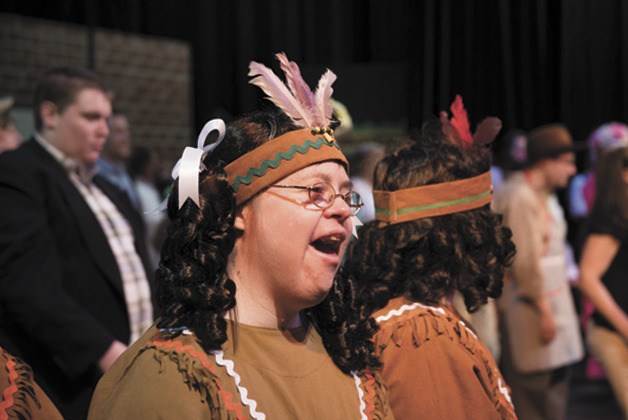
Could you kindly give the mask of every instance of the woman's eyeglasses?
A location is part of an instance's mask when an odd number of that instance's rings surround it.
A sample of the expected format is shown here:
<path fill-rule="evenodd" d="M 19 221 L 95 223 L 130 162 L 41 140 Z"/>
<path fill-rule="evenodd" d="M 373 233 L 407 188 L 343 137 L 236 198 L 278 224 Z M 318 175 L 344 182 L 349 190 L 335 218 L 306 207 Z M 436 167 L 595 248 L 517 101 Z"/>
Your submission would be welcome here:
<path fill-rule="evenodd" d="M 346 204 L 350 207 L 352 216 L 357 214 L 363 205 L 361 197 L 357 192 L 351 191 L 344 194 L 336 193 L 335 189 L 330 184 L 323 182 L 319 182 L 309 186 L 283 185 L 271 185 L 271 187 L 279 188 L 296 189 L 307 190 L 310 201 L 319 208 L 324 209 L 329 208 L 337 197 L 341 197 Z"/>

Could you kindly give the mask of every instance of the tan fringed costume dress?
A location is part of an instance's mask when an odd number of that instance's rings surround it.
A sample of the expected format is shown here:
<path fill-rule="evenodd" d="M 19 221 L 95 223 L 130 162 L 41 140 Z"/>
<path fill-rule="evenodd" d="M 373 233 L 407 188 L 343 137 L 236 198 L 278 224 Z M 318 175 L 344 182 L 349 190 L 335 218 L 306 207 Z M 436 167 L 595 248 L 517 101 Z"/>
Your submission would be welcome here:
<path fill-rule="evenodd" d="M 229 323 L 228 338 L 221 351 L 204 352 L 190 331 L 169 340 L 153 327 L 130 349 L 120 358 L 101 380 L 93 397 L 89 419 L 131 418 L 135 420 L 160 418 L 205 419 L 376 419 L 393 418 L 384 390 L 376 376 L 370 374 L 358 375 L 345 375 L 336 366 L 324 348 L 321 337 L 312 326 L 289 330 L 268 329 L 237 324 L 234 341 L 234 323 Z"/>
<path fill-rule="evenodd" d="M 20 359 L 6 352 L 4 349 L 0 348 L 0 420 L 11 419 L 54 420 L 59 420 L 63 418 L 55 406 L 35 381 L 31 368 Z"/>
<path fill-rule="evenodd" d="M 389 301 L 388 305 L 373 314 L 380 328 L 375 337 L 376 352 L 383 364 L 382 376 L 389 389 L 390 404 L 397 419 L 516 419 L 510 399 L 509 391 L 489 351 L 470 328 L 456 315 L 445 307 L 433 307 L 411 302 L 404 298 L 397 298 Z"/>

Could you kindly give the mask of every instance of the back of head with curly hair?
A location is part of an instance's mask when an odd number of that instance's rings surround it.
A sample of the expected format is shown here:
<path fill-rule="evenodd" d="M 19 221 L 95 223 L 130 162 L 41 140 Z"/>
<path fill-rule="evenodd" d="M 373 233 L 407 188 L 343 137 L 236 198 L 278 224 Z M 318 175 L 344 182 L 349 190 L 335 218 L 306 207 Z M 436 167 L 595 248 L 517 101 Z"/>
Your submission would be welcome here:
<path fill-rule="evenodd" d="M 440 300 L 456 291 L 461 293 L 469 311 L 475 311 L 491 297 L 499 297 L 502 288 L 504 268 L 511 262 L 515 249 L 509 229 L 501 226 L 501 218 L 486 206 L 471 210 L 388 225 L 375 221 L 361 227 L 359 239 L 351 244 L 345 269 L 358 280 L 360 292 L 372 312 L 383 307 L 394 297 L 404 296 L 413 301 L 428 304 L 438 304 Z M 459 180 L 483 174 L 491 168 L 490 150 L 484 146 L 471 146 L 464 150 L 444 136 L 438 123 L 428 122 L 412 144 L 383 159 L 376 168 L 374 179 L 374 190 L 392 191 Z"/>
<path fill-rule="evenodd" d="M 157 292 L 160 311 L 158 327 L 177 329 L 185 326 L 194 332 L 202 347 L 207 351 L 220 348 L 227 338 L 225 314 L 236 306 L 236 285 L 226 272 L 227 264 L 239 232 L 234 226 L 236 207 L 235 193 L 229 185 L 224 167 L 246 153 L 283 134 L 298 129 L 283 112 L 274 110 L 256 112 L 234 122 L 227 127 L 224 139 L 216 149 L 206 157 L 203 163 L 207 169 L 199 175 L 199 207 L 189 198 L 179 209 L 177 184 L 172 190 L 168 204 L 168 215 L 171 221 L 162 250 L 161 262 L 157 274 L 158 287 Z M 340 271 L 327 297 L 322 303 L 304 312 L 321 334 L 326 348 L 337 366 L 346 373 L 377 365 L 369 339 L 375 330 L 366 310 L 355 307 L 355 285 Z"/>

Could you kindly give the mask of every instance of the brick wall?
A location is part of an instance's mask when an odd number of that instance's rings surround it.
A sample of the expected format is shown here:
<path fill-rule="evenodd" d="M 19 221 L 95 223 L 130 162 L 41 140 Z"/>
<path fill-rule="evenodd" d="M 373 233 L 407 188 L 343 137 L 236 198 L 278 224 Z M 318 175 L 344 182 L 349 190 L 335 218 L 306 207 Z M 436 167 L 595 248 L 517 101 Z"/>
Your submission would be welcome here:
<path fill-rule="evenodd" d="M 191 143 L 193 136 L 191 85 L 191 48 L 184 42 L 97 29 L 94 34 L 94 68 L 112 87 L 115 93 L 114 106 L 127 115 L 132 127 L 134 144 L 154 147 L 170 160 L 178 158 L 183 147 Z M 0 96 L 8 94 L 15 96 L 18 107 L 31 107 L 34 85 L 43 72 L 50 67 L 71 65 L 87 67 L 89 62 L 88 45 L 88 29 L 82 26 L 22 17 L 14 15 L 0 14 Z"/>

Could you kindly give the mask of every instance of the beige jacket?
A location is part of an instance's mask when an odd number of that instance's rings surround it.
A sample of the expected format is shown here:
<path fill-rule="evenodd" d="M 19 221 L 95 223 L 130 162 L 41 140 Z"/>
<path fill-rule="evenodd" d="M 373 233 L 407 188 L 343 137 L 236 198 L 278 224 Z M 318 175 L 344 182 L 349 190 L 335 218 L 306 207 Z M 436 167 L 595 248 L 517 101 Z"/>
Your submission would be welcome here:
<path fill-rule="evenodd" d="M 515 366 L 523 372 L 530 372 L 548 370 L 574 363 L 583 357 L 583 347 L 577 317 L 567 276 L 567 265 L 565 245 L 566 233 L 566 224 L 562 210 L 554 195 L 544 199 L 530 188 L 520 172 L 511 176 L 494 200 L 494 210 L 503 215 L 505 224 L 512 230 L 517 252 L 513 264 L 506 273 L 503 295 L 499 301 L 502 321 L 506 329 Z M 548 299 L 557 325 L 557 337 L 548 344 L 543 344 L 540 339 L 538 315 L 530 301 L 542 295 Z"/>

